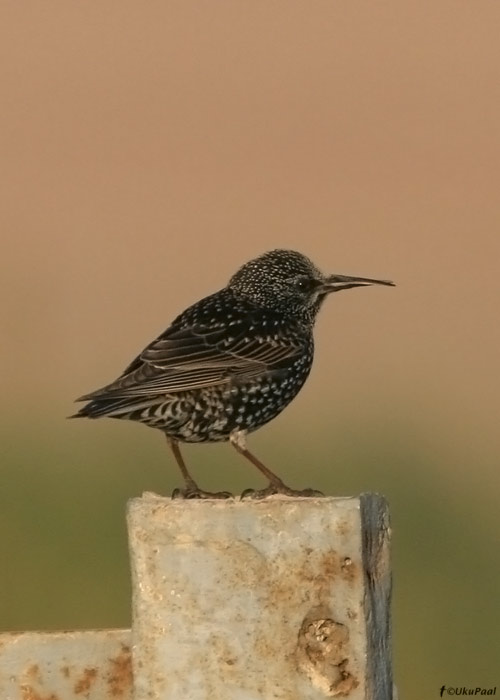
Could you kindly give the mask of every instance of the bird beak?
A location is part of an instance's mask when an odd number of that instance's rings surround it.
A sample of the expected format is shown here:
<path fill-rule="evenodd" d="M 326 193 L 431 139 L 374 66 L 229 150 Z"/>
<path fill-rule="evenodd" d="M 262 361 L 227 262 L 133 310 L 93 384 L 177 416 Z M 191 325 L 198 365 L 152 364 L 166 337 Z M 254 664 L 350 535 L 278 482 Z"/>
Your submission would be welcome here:
<path fill-rule="evenodd" d="M 324 281 L 321 291 L 326 294 L 356 287 L 376 285 L 395 286 L 394 282 L 387 280 L 381 280 L 359 277 L 336 275 L 337 274 L 327 277 Z"/>

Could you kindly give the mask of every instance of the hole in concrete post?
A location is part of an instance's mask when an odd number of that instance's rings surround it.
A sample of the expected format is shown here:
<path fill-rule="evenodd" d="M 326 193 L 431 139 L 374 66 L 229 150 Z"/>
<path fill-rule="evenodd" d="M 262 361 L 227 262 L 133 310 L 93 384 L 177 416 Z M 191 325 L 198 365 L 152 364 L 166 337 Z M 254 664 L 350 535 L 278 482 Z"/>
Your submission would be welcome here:
<path fill-rule="evenodd" d="M 332 619 L 330 611 L 322 608 L 311 612 L 304 620 L 299 633 L 297 648 L 297 660 L 300 670 L 306 674 L 315 687 L 319 689 L 329 697 L 336 697 L 345 696 L 360 684 L 349 671 L 349 631 L 346 626 Z"/>

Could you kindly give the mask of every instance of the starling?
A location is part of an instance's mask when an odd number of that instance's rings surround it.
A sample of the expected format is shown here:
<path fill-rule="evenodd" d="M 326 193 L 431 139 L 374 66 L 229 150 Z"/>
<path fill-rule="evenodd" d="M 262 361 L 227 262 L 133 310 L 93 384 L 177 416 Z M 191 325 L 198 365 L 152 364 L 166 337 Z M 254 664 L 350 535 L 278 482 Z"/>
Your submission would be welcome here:
<path fill-rule="evenodd" d="M 167 329 L 138 355 L 118 379 L 103 388 L 83 396 L 77 400 L 89 402 L 73 417 L 108 417 L 138 421 L 164 432 L 185 481 L 184 489 L 175 489 L 173 496 L 187 498 L 230 497 L 227 492 L 213 494 L 200 489 L 188 471 L 179 448 L 179 442 L 194 443 L 228 441 L 270 481 L 266 489 L 251 492 L 253 497 L 261 498 L 277 493 L 293 496 L 319 494 L 311 489 L 299 491 L 291 489 L 247 449 L 245 437 L 277 416 L 295 397 L 305 382 L 312 366 L 314 349 L 313 328 L 317 314 L 327 295 L 345 289 L 376 284 L 394 286 L 391 281 L 339 275 L 324 276 L 306 256 L 290 250 L 272 250 L 244 264 L 233 276 L 226 287 L 192 305 L 177 317 Z"/>

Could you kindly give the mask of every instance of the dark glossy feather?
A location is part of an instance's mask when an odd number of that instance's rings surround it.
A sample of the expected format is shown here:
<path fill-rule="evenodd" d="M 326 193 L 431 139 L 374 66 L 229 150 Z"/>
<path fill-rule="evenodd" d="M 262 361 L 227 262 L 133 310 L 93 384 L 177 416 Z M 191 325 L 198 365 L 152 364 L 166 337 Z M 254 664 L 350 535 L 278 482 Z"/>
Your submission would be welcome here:
<path fill-rule="evenodd" d="M 267 372 L 272 373 L 290 365 L 305 349 L 288 322 L 284 331 L 279 315 L 256 310 L 240 309 L 245 313 L 237 314 L 233 306 L 233 316 L 230 322 L 221 325 L 220 319 L 189 323 L 190 308 L 139 355 L 116 381 L 99 390 L 81 397 L 79 400 L 87 400 L 149 396 L 173 393 L 253 379 Z M 260 334 L 255 334 L 257 328 Z"/>
<path fill-rule="evenodd" d="M 245 434 L 254 431 L 272 420 L 294 399 L 306 380 L 312 366 L 314 350 L 313 329 L 317 314 L 327 296 L 342 289 L 388 282 L 349 276 L 322 274 L 308 258 L 294 251 L 274 250 L 246 263 L 231 277 L 227 286 L 197 302 L 180 314 L 167 329 L 138 355 L 117 380 L 79 399 L 87 402 L 75 415 L 90 418 L 108 417 L 136 421 L 163 431 L 172 445 L 186 482 L 186 493 L 193 493 L 193 482 L 180 458 L 176 442 L 215 442 L 229 440 L 241 451 Z M 272 488 L 283 489 L 283 484 L 275 477 Z M 269 477 L 270 473 L 265 466 L 262 470 Z"/>

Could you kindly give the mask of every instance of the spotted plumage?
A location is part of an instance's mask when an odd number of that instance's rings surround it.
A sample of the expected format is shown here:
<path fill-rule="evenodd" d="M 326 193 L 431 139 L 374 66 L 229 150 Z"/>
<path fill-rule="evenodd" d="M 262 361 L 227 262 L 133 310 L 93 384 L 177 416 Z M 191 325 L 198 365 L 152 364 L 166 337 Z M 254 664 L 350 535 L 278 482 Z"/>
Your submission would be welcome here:
<path fill-rule="evenodd" d="M 228 440 L 270 479 L 270 486 L 258 495 L 278 492 L 296 494 L 252 455 L 244 444 L 244 436 L 276 417 L 298 393 L 310 372 L 314 354 L 313 329 L 315 318 L 328 293 L 356 286 L 393 283 L 387 281 L 337 275 L 325 276 L 304 256 L 293 251 L 274 250 L 246 263 L 231 279 L 226 287 L 194 304 L 177 317 L 166 330 L 143 350 L 114 382 L 79 399 L 88 402 L 76 415 L 93 418 L 104 416 L 138 421 L 163 431 L 171 445 L 186 482 L 186 488 L 177 494 L 191 497 L 212 495 L 200 490 L 188 472 L 180 454 L 177 442 L 214 442 Z"/>

